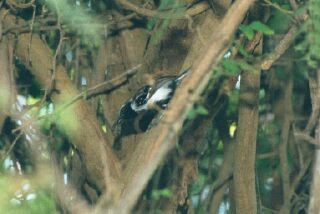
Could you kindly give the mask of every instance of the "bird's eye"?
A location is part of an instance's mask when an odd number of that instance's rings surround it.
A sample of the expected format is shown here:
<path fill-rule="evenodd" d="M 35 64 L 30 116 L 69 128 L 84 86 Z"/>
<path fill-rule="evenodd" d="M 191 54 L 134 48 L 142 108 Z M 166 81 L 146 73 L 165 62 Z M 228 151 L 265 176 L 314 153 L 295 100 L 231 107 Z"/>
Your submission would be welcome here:
<path fill-rule="evenodd" d="M 146 103 L 146 96 L 145 95 L 141 95 L 137 97 L 136 102 L 138 105 L 142 105 Z"/>
<path fill-rule="evenodd" d="M 147 93 L 149 90 L 148 86 L 147 88 L 146 86 L 143 90 L 144 93 Z"/>

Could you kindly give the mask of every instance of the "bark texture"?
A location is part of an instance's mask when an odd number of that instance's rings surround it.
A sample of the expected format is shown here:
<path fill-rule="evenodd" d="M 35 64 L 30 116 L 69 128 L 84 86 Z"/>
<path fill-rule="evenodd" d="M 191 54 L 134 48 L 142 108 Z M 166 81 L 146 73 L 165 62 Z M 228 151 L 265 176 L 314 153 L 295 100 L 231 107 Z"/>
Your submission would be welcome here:
<path fill-rule="evenodd" d="M 32 71 L 36 78 L 47 93 L 51 93 L 51 97 L 59 113 L 55 116 L 59 117 L 57 121 L 59 127 L 65 132 L 67 136 L 80 152 L 81 157 L 84 163 L 87 173 L 87 178 L 89 183 L 96 187 L 98 191 L 104 190 L 108 185 L 108 188 L 116 189 L 119 185 L 119 163 L 111 148 L 112 142 L 108 142 L 105 137 L 92 110 L 83 99 L 71 105 L 69 101 L 79 94 L 69 78 L 65 69 L 61 66 L 53 66 L 53 57 L 50 50 L 37 34 L 28 34 L 19 34 L 17 40 L 16 55 L 23 64 Z M 4 19 L 5 26 L 14 25 L 13 17 L 7 15 Z M 24 21 L 20 20 L 21 24 Z"/>
<path fill-rule="evenodd" d="M 256 143 L 258 124 L 258 103 L 260 83 L 260 73 L 258 70 L 256 73 L 244 72 L 241 76 L 240 96 L 239 117 L 237 127 L 238 127 L 236 139 L 235 154 L 234 179 L 234 192 L 235 204 L 237 213 L 257 213 L 257 200 L 256 196 L 255 171 Z"/>

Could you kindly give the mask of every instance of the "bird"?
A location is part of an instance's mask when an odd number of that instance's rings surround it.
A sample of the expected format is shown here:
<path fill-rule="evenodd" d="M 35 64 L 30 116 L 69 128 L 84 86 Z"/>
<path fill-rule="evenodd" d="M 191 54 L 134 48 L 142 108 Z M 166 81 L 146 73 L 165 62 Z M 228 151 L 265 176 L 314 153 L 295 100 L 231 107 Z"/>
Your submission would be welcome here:
<path fill-rule="evenodd" d="M 118 118 L 113 126 L 113 130 L 118 129 L 118 138 L 129 135 L 136 134 L 141 132 L 145 132 L 151 128 L 150 125 L 152 121 L 159 112 L 160 111 L 167 109 L 169 103 L 173 96 L 176 89 L 180 84 L 184 78 L 189 74 L 190 67 L 183 72 L 179 75 L 173 76 L 164 76 L 160 77 L 155 80 L 154 84 L 149 84 L 142 87 L 137 90 L 137 92 L 120 107 Z"/>

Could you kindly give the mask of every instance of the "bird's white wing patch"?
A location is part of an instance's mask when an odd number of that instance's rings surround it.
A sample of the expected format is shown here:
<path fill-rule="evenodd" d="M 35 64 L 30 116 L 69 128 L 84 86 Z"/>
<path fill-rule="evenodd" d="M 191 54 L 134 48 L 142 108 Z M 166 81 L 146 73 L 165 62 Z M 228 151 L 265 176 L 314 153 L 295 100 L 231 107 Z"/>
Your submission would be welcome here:
<path fill-rule="evenodd" d="M 149 104 L 153 104 L 159 101 L 165 100 L 169 98 L 169 96 L 172 91 L 172 89 L 164 87 L 162 87 L 155 91 L 155 92 L 151 97 L 148 102 Z"/>

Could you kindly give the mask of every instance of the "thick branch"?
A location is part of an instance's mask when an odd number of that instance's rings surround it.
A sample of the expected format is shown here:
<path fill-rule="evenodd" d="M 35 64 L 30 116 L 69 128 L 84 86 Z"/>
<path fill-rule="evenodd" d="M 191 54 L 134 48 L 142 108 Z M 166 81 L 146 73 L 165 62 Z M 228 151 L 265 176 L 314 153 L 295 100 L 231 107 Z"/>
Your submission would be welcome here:
<path fill-rule="evenodd" d="M 106 185 L 118 186 L 119 169 L 118 162 L 111 149 L 112 142 L 107 142 L 101 129 L 95 117 L 95 115 L 85 101 L 82 100 L 62 110 L 57 121 L 58 125 L 80 152 L 83 161 L 86 168 L 88 181 L 100 190 L 104 189 Z M 20 34 L 17 38 L 16 55 L 25 66 L 29 68 L 43 88 L 47 90 L 52 86 L 51 74 L 53 70 L 52 65 L 52 61 L 53 57 L 50 50 L 38 35 L 33 35 L 31 40 L 30 34 Z M 54 83 L 54 90 L 51 97 L 57 109 L 70 101 L 74 97 L 80 93 L 75 88 L 67 75 L 65 68 L 57 65 Z M 13 17 L 7 15 L 4 20 L 5 25 L 9 26 L 15 24 Z M 25 21 L 19 20 L 21 23 Z"/>
<path fill-rule="evenodd" d="M 316 148 L 315 155 L 315 159 L 313 168 L 312 185 L 310 191 L 311 191 L 309 205 L 309 212 L 307 213 L 314 214 L 315 214 L 319 212 L 320 208 L 320 197 L 319 193 L 320 189 L 320 149 L 318 148 Z M 318 145 L 320 145 L 320 120 L 318 120 L 318 126 L 316 130 L 316 140 Z"/>
<path fill-rule="evenodd" d="M 192 69 L 192 72 L 177 91 L 175 96 L 170 106 L 174 106 L 174 108 L 169 108 L 166 112 L 161 123 L 153 130 L 146 134 L 145 139 L 138 147 L 135 152 L 125 171 L 125 180 L 126 186 L 123 192 L 121 201 L 118 209 L 126 213 L 133 207 L 148 181 L 157 167 L 163 160 L 165 156 L 174 146 L 174 140 L 177 136 L 187 115 L 188 112 L 200 95 L 206 86 L 211 76 L 211 66 L 217 63 L 220 57 L 224 52 L 230 41 L 237 27 L 241 22 L 247 11 L 254 2 L 254 0 L 243 1 L 238 0 L 232 6 L 216 31 L 209 40 L 208 45 L 202 52 L 196 61 Z"/>
<path fill-rule="evenodd" d="M 258 129 L 259 107 L 260 76 L 261 71 L 258 69 L 253 72 L 243 71 L 243 75 L 241 73 L 239 107 L 235 150 L 234 157 L 234 181 L 233 185 L 234 193 L 234 202 L 236 213 L 257 213 L 256 185 L 255 180 L 256 176 L 255 171 L 256 149 L 257 133 Z M 252 49 L 255 54 L 262 54 L 262 35 L 258 33 L 252 41 L 252 45 L 248 45 L 246 49 L 248 50 Z"/>
<path fill-rule="evenodd" d="M 239 113 L 238 128 L 236 141 L 234 175 L 234 189 L 237 213 L 257 213 L 255 178 L 255 167 L 256 145 L 256 139 L 258 124 L 258 100 L 260 84 L 260 70 L 255 73 L 244 72 L 241 76 L 240 102 Z"/>
<path fill-rule="evenodd" d="M 6 117 L 10 115 L 10 111 L 13 103 L 12 101 L 13 86 L 11 82 L 10 73 L 10 65 L 8 48 L 8 44 L 5 38 L 2 38 L 2 40 L 0 40 L 0 132 L 1 134 L 2 127 Z"/>
<path fill-rule="evenodd" d="M 286 85 L 286 87 L 284 93 L 284 102 L 285 106 L 284 113 L 285 114 L 282 123 L 281 139 L 281 143 L 279 147 L 279 154 L 281 170 L 282 182 L 283 194 L 283 198 L 284 204 L 282 209 L 283 213 L 289 213 L 290 207 L 290 203 L 291 199 L 290 194 L 290 174 L 288 158 L 288 146 L 289 136 L 291 124 L 292 104 L 291 100 L 292 98 L 293 82 L 292 75 L 289 74 L 289 79 Z"/>

